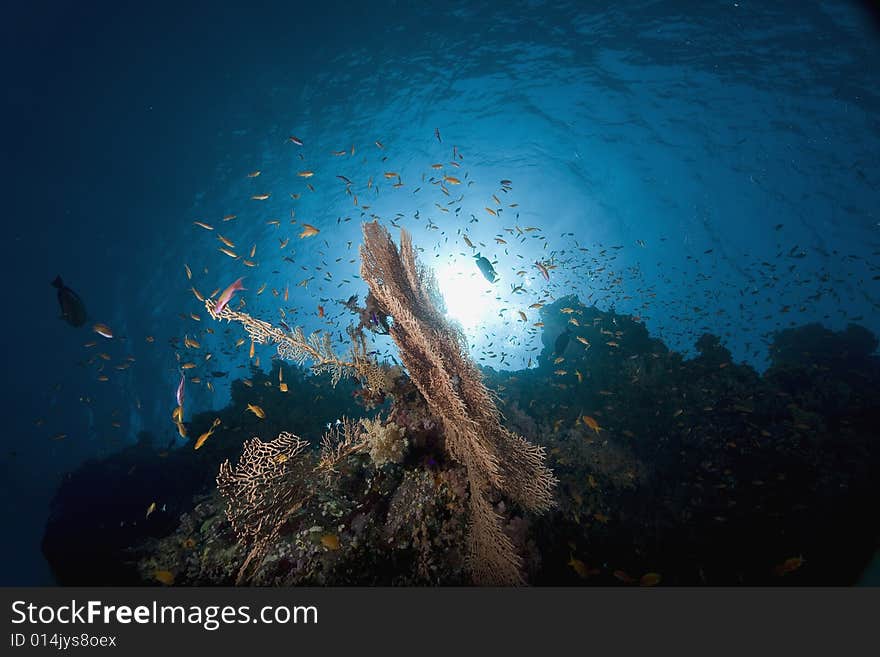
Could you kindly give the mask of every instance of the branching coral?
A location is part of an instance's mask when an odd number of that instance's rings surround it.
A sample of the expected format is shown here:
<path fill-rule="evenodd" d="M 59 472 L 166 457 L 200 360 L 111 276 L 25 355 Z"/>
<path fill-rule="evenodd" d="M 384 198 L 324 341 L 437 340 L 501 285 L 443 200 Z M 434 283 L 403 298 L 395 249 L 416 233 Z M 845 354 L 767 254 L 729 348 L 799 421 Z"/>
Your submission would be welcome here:
<path fill-rule="evenodd" d="M 475 583 L 501 585 L 522 583 L 521 561 L 512 543 L 502 530 L 501 520 L 489 500 L 494 490 L 505 494 L 528 510 L 539 512 L 551 507 L 556 480 L 544 463 L 544 451 L 502 427 L 500 414 L 475 365 L 468 357 L 462 336 L 446 321 L 436 302 L 436 285 L 430 273 L 417 262 L 409 233 L 402 229 L 399 251 L 385 228 L 374 222 L 363 225 L 364 243 L 361 247 L 361 273 L 378 305 L 393 319 L 389 332 L 398 347 L 403 364 L 434 415 L 442 420 L 448 453 L 467 468 L 470 491 L 469 564 Z"/>
<path fill-rule="evenodd" d="M 265 443 L 256 437 L 244 443 L 243 452 L 237 466 L 233 468 L 228 460 L 221 464 L 217 479 L 218 490 L 227 503 L 227 516 L 240 541 L 250 546 L 250 551 L 239 571 L 238 584 L 247 579 L 248 568 L 252 565 L 259 565 L 287 517 L 300 508 L 306 496 L 305 479 L 302 475 L 302 452 L 309 444 L 293 434 L 282 432 L 275 440 Z"/>

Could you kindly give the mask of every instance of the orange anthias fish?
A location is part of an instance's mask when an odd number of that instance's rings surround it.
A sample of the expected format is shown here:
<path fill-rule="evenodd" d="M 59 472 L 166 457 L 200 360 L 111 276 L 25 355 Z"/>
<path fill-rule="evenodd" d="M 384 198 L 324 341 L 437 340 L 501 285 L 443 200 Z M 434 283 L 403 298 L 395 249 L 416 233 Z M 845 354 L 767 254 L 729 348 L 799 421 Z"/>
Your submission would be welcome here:
<path fill-rule="evenodd" d="M 102 323 L 96 323 L 93 327 L 94 332 L 106 338 L 111 339 L 113 338 L 113 334 L 112 330 L 106 325 Z"/>
<path fill-rule="evenodd" d="M 194 446 L 194 450 L 198 450 L 204 443 L 214 432 L 216 428 L 221 422 L 220 418 L 215 418 L 210 429 L 201 435 L 197 440 Z"/>
<path fill-rule="evenodd" d="M 774 568 L 774 574 L 777 576 L 783 576 L 800 568 L 807 561 L 801 556 L 788 558 L 781 564 Z"/>
<path fill-rule="evenodd" d="M 590 416 L 584 415 L 582 418 L 583 423 L 588 427 L 593 430 L 598 434 L 601 430 L 601 428 L 598 424 L 596 420 Z"/>
<path fill-rule="evenodd" d="M 307 224 L 302 224 L 303 229 L 299 236 L 301 239 L 310 237 L 316 235 L 320 232 L 318 229 L 311 225 Z"/>
<path fill-rule="evenodd" d="M 236 291 L 245 290 L 242 283 L 243 277 L 238 279 L 224 290 L 214 307 L 214 313 L 220 313 L 227 305 L 231 300 Z"/>

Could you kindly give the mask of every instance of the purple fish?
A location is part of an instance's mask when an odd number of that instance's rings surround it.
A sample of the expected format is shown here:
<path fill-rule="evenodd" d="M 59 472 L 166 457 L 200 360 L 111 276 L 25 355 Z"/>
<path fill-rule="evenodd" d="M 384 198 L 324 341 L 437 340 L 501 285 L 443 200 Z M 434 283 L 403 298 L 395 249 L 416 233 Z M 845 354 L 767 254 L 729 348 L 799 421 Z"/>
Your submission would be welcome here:
<path fill-rule="evenodd" d="M 184 400 L 184 392 L 185 376 L 181 371 L 181 378 L 178 386 L 176 392 L 176 399 L 178 406 L 182 407 Z"/>

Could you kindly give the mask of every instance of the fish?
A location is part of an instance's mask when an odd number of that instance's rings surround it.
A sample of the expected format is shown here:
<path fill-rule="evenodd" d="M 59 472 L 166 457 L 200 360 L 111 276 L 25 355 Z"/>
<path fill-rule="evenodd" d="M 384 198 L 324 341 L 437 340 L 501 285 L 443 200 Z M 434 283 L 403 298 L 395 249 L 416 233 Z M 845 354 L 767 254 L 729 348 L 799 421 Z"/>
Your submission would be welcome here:
<path fill-rule="evenodd" d="M 542 263 L 536 260 L 535 265 L 539 270 L 546 281 L 550 281 L 549 269 Z"/>
<path fill-rule="evenodd" d="M 153 574 L 153 578 L 158 581 L 164 585 L 169 586 L 173 585 L 175 580 L 174 576 L 172 572 L 167 570 L 156 570 Z"/>
<path fill-rule="evenodd" d="M 775 567 L 773 572 L 777 576 L 783 576 L 796 570 L 803 566 L 806 562 L 802 555 L 799 556 L 788 558 L 781 564 Z"/>
<path fill-rule="evenodd" d="M 87 320 L 87 313 L 82 299 L 70 288 L 64 285 L 62 278 L 58 275 L 50 284 L 58 290 L 57 296 L 61 311 L 61 317 L 71 325 L 75 327 L 81 327 Z"/>
<path fill-rule="evenodd" d="M 322 545 L 329 550 L 334 551 L 340 549 L 340 542 L 338 536 L 334 534 L 323 534 L 320 539 Z"/>
<path fill-rule="evenodd" d="M 456 185 L 460 184 L 461 181 L 457 178 L 452 176 L 444 176 L 444 181 L 445 181 L 451 184 Z"/>
<path fill-rule="evenodd" d="M 97 323 L 93 325 L 93 331 L 99 335 L 108 339 L 112 339 L 114 336 L 112 329 L 105 324 L 101 323 Z"/>
<path fill-rule="evenodd" d="M 320 230 L 308 224 L 302 224 L 303 229 L 299 236 L 301 240 L 318 234 Z"/>
<path fill-rule="evenodd" d="M 572 554 L 568 563 L 567 563 L 577 574 L 580 578 L 585 579 L 599 572 L 598 569 L 589 569 L 583 561 L 575 558 L 573 554 Z"/>
<path fill-rule="evenodd" d="M 175 398 L 179 408 L 182 408 L 184 402 L 185 394 L 185 376 L 181 371 L 181 376 L 179 384 L 176 390 L 176 394 Z"/>
<path fill-rule="evenodd" d="M 266 416 L 264 410 L 260 406 L 253 404 L 248 403 L 246 409 L 252 412 L 256 416 L 261 419 L 265 419 Z"/>
<path fill-rule="evenodd" d="M 590 342 L 585 338 L 581 336 L 575 336 L 576 340 L 580 342 L 585 345 L 586 348 L 590 348 L 591 346 Z"/>
<path fill-rule="evenodd" d="M 440 135 L 439 128 L 435 128 L 435 130 L 434 134 L 438 141 L 438 143 L 442 143 L 442 140 Z"/>
<path fill-rule="evenodd" d="M 318 308 L 318 317 L 322 319 L 325 315 L 325 310 L 323 306 L 319 305 L 318 304 L 317 310 Z"/>
<path fill-rule="evenodd" d="M 261 174 L 261 170 L 256 170 L 247 174 L 248 179 L 249 178 L 253 178 L 257 177 Z"/>
<path fill-rule="evenodd" d="M 496 282 L 499 278 L 490 261 L 479 253 L 475 257 L 476 265 L 487 280 L 491 283 Z"/>
<path fill-rule="evenodd" d="M 198 450 L 204 443 L 214 432 L 217 426 L 219 426 L 221 422 L 220 418 L 215 418 L 210 429 L 201 435 L 197 440 L 194 446 L 194 450 Z"/>
<path fill-rule="evenodd" d="M 242 283 L 243 277 L 239 278 L 225 289 L 215 305 L 214 310 L 215 314 L 219 313 L 228 305 L 236 291 L 245 290 Z"/>
<path fill-rule="evenodd" d="M 233 248 L 235 248 L 235 244 L 230 240 L 222 235 L 218 234 L 217 237 L 219 241 L 220 241 L 228 247 L 232 249 Z"/>
<path fill-rule="evenodd" d="M 192 278 L 192 272 L 190 268 L 187 264 L 184 263 L 184 268 L 188 279 L 191 280 Z"/>
<path fill-rule="evenodd" d="M 147 518 L 156 510 L 157 506 L 156 502 L 154 500 L 148 507 L 146 512 L 146 516 L 145 517 Z"/>
<path fill-rule="evenodd" d="M 307 170 L 305 171 L 301 171 L 296 174 L 300 177 L 306 178 L 310 178 L 313 177 L 314 173 L 313 171 Z"/>
<path fill-rule="evenodd" d="M 250 196 L 252 200 L 257 200 L 261 201 L 266 200 L 270 198 L 270 194 L 268 193 L 264 193 L 262 194 L 258 194 Z"/>
<path fill-rule="evenodd" d="M 596 420 L 592 417 L 587 415 L 583 415 L 581 419 L 586 426 L 593 430 L 598 435 L 602 429 L 598 424 Z"/>
<path fill-rule="evenodd" d="M 485 207 L 485 210 L 490 214 L 494 216 L 497 216 L 497 212 L 494 210 L 488 207 Z"/>
<path fill-rule="evenodd" d="M 210 225 L 200 221 L 194 221 L 193 224 L 207 230 L 213 231 L 214 230 L 213 226 Z"/>
<path fill-rule="evenodd" d="M 649 587 L 656 586 L 662 580 L 662 576 L 658 573 L 654 572 L 650 572 L 643 575 L 640 579 L 640 585 L 644 587 Z"/>
<path fill-rule="evenodd" d="M 297 137 L 293 135 L 292 135 L 290 136 L 289 136 L 287 141 L 295 144 L 299 146 L 303 146 L 303 142 Z"/>
<path fill-rule="evenodd" d="M 623 570 L 615 570 L 613 573 L 614 577 L 623 582 L 627 584 L 632 584 L 637 581 Z"/>

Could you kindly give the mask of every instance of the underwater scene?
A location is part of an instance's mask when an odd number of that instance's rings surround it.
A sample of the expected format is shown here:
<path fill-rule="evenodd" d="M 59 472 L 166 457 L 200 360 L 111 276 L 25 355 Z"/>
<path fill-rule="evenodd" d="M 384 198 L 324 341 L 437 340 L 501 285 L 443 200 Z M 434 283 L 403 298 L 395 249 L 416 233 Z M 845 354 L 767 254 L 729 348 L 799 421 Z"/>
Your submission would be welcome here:
<path fill-rule="evenodd" d="M 451 1 L 442 3 L 34 3 L 13 8 L 4 24 L 6 405 L 1 464 L 3 585 L 272 586 L 727 586 L 880 585 L 880 17 L 872 2 Z"/>

